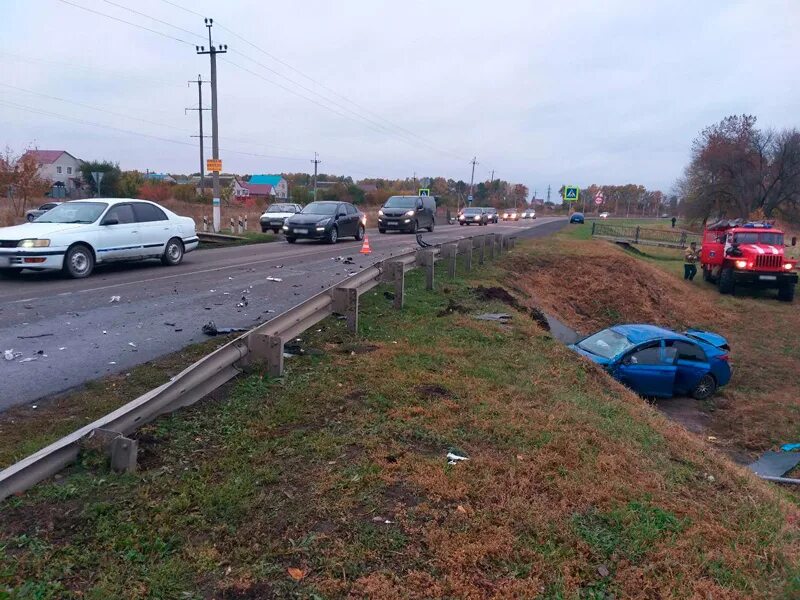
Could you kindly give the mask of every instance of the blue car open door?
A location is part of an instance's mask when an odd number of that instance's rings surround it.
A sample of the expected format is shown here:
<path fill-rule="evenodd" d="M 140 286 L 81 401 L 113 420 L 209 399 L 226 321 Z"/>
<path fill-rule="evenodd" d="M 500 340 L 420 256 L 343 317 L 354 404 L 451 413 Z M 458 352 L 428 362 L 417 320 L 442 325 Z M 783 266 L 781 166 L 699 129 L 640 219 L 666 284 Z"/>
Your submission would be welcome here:
<path fill-rule="evenodd" d="M 612 373 L 615 378 L 635 391 L 642 396 L 669 397 L 673 396 L 673 391 L 677 369 L 674 363 L 674 353 L 666 354 L 662 342 L 655 342 L 645 346 L 641 346 L 623 356 L 613 369 Z"/>

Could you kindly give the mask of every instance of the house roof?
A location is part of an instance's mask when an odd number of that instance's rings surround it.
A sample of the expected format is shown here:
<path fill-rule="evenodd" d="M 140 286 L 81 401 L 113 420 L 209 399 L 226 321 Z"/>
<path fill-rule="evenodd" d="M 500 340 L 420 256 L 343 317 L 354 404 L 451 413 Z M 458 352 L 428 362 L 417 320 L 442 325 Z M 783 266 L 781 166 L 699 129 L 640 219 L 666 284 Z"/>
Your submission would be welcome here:
<path fill-rule="evenodd" d="M 277 186 L 282 179 L 282 175 L 268 175 L 263 174 L 259 175 L 252 175 L 248 182 L 251 185 L 269 185 L 273 187 Z"/>
<path fill-rule="evenodd" d="M 62 150 L 30 150 L 24 154 L 34 156 L 39 163 L 44 164 L 51 164 L 55 162 L 64 154 L 66 154 L 76 160 L 76 158 L 67 152 Z"/>
<path fill-rule="evenodd" d="M 273 186 L 268 184 L 254 184 L 248 183 L 243 186 L 248 189 L 251 195 L 256 196 L 269 196 L 273 194 Z"/>

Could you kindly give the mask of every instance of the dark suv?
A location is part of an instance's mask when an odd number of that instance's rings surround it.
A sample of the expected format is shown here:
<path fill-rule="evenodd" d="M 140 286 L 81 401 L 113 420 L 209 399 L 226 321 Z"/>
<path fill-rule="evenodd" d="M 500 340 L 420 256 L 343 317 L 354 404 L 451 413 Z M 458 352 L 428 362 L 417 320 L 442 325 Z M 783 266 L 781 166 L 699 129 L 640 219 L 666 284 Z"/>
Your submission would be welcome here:
<path fill-rule="evenodd" d="M 428 196 L 390 196 L 378 212 L 378 228 L 380 233 L 384 233 L 388 230 L 394 230 L 415 233 L 420 229 L 426 229 L 430 232 L 434 232 L 436 207 L 435 198 Z"/>
<path fill-rule="evenodd" d="M 310 203 L 298 213 L 287 218 L 282 229 L 288 243 L 293 243 L 299 238 L 323 240 L 334 245 L 340 237 L 353 237 L 359 241 L 363 239 L 365 234 L 365 216 L 354 206 L 348 202 L 320 201 Z"/>
<path fill-rule="evenodd" d="M 499 221 L 499 215 L 497 209 L 493 207 L 484 207 L 484 210 L 487 214 L 488 222 L 497 224 Z"/>

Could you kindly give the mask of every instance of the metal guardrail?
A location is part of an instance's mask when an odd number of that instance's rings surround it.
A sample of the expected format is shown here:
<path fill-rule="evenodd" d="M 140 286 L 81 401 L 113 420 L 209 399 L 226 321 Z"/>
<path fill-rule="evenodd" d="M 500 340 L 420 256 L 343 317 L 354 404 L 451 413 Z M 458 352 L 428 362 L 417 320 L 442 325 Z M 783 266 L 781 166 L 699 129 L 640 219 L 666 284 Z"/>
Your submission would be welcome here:
<path fill-rule="evenodd" d="M 358 332 L 358 297 L 383 282 L 395 283 L 394 308 L 402 308 L 404 296 L 404 273 L 414 268 L 426 268 L 426 287 L 433 290 L 436 259 L 440 257 L 448 261 L 448 276 L 455 277 L 458 254 L 464 254 L 466 270 L 471 269 L 473 253 L 477 248 L 479 264 L 514 245 L 515 237 L 483 234 L 397 255 L 373 265 L 312 297 L 238 337 L 191 365 L 169 381 L 89 424 L 60 439 L 0 472 L 0 501 L 13 494 L 22 492 L 59 471 L 76 460 L 84 445 L 107 448 L 111 455 L 111 466 L 119 470 L 133 470 L 136 462 L 137 441 L 126 437 L 143 425 L 163 415 L 193 404 L 238 375 L 241 367 L 253 362 L 264 362 L 270 377 L 283 375 L 283 344 L 334 313 L 344 315 L 350 331 Z"/>
<path fill-rule="evenodd" d="M 592 236 L 617 242 L 642 245 L 650 245 L 666 247 L 685 248 L 693 241 L 698 243 L 702 240 L 700 235 L 683 230 L 661 229 L 621 225 L 610 223 L 592 222 Z"/>

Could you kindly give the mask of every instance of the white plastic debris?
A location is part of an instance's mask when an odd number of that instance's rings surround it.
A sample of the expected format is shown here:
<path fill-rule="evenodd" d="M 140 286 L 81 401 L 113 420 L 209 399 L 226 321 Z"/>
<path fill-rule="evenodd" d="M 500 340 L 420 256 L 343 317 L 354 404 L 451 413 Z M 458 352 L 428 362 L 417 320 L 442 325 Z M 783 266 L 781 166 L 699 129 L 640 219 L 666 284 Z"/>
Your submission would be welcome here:
<path fill-rule="evenodd" d="M 9 349 L 4 351 L 4 359 L 8 361 L 11 361 L 15 358 L 13 349 Z"/>
<path fill-rule="evenodd" d="M 446 456 L 449 465 L 454 465 L 459 463 L 457 462 L 466 461 L 470 458 L 462 456 L 456 454 L 452 452 L 448 452 Z"/>
<path fill-rule="evenodd" d="M 111 365 L 115 365 L 118 364 L 114 361 L 111 361 L 107 364 Z"/>
<path fill-rule="evenodd" d="M 134 348 L 136 348 L 137 347 L 135 343 L 133 342 L 128 342 L 128 345 Z"/>
<path fill-rule="evenodd" d="M 283 280 L 282 278 L 272 277 L 274 276 L 269 276 L 265 279 L 268 281 L 278 282 L 282 282 Z"/>
<path fill-rule="evenodd" d="M 28 357 L 19 361 L 19 363 L 25 363 L 32 362 L 37 360 L 37 358 L 33 357 Z"/>
<path fill-rule="evenodd" d="M 59 351 L 67 350 L 66 349 L 66 347 L 59 347 Z"/>
<path fill-rule="evenodd" d="M 102 330 L 102 334 L 105 335 L 107 335 L 107 330 Z"/>
<path fill-rule="evenodd" d="M 116 295 L 115 296 L 111 296 L 110 301 L 110 303 L 115 303 L 120 302 L 121 298 L 120 296 Z"/>

